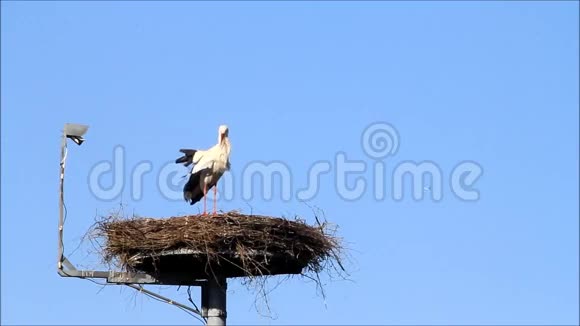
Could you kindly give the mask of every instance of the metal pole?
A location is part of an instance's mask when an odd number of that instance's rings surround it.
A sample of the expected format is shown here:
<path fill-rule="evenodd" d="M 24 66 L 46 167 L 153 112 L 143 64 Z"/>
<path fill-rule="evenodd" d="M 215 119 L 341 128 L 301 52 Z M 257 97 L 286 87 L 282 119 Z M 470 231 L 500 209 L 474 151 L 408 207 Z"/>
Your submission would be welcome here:
<path fill-rule="evenodd" d="M 64 252 L 63 251 L 63 236 L 64 214 L 64 175 L 65 171 L 66 149 L 66 135 L 63 130 L 61 145 L 61 158 L 60 165 L 59 186 L 60 184 L 59 193 L 59 214 L 58 237 L 58 253 L 57 264 L 58 270 L 62 270 L 63 266 L 62 265 Z"/>
<path fill-rule="evenodd" d="M 207 326 L 226 326 L 226 302 L 227 280 L 225 277 L 217 276 L 216 277 L 208 279 L 208 283 L 202 287 L 202 311 L 207 317 Z"/>

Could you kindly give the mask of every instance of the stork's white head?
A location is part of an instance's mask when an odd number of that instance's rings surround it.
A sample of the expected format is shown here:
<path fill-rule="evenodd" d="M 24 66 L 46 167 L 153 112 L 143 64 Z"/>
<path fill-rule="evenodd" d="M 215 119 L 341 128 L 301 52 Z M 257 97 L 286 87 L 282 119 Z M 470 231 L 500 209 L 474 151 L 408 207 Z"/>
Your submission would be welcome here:
<path fill-rule="evenodd" d="M 227 125 L 220 125 L 218 131 L 218 141 L 220 144 L 228 137 L 229 133 L 229 129 Z"/>

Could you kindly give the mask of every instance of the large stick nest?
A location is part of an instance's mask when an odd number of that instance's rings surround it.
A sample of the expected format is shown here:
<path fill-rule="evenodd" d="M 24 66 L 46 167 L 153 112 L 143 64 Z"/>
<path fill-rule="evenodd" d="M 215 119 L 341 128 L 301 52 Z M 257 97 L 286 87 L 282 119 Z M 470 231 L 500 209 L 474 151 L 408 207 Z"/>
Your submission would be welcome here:
<path fill-rule="evenodd" d="M 128 270 L 155 273 L 185 272 L 200 278 L 205 278 L 217 274 L 228 277 L 255 276 L 279 274 L 300 274 L 306 271 L 318 273 L 330 266 L 341 266 L 339 257 L 340 243 L 326 222 L 313 226 L 308 225 L 302 219 L 290 220 L 282 218 L 242 214 L 235 211 L 221 214 L 181 216 L 161 219 L 134 217 L 127 220 L 116 216 L 110 216 L 96 223 L 95 228 L 98 237 L 104 238 L 103 257 L 107 263 L 114 263 Z"/>

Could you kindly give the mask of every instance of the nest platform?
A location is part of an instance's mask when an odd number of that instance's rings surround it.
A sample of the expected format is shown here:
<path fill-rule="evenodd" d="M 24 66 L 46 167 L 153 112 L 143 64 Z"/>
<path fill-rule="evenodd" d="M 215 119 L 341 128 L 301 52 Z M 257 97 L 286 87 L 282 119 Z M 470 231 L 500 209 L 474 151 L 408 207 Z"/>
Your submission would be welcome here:
<path fill-rule="evenodd" d="M 184 273 L 200 279 L 211 277 L 218 274 L 225 277 L 242 277 L 287 274 L 300 274 L 307 271 L 319 272 L 323 269 L 326 261 L 330 259 L 338 259 L 337 254 L 339 247 L 338 240 L 328 233 L 326 224 L 311 226 L 300 220 L 292 220 L 276 217 L 243 214 L 235 212 L 212 215 L 194 215 L 163 218 L 149 218 L 135 217 L 128 219 L 110 217 L 96 224 L 97 233 L 104 238 L 103 255 L 106 262 L 114 262 L 129 271 L 144 272 L 156 275 L 176 273 Z"/>

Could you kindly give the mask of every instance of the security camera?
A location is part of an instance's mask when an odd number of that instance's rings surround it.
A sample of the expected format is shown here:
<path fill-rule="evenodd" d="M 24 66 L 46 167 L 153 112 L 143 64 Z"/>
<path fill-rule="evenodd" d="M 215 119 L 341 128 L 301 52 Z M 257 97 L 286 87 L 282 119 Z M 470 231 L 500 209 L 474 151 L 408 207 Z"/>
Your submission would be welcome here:
<path fill-rule="evenodd" d="M 67 135 L 67 138 L 69 138 L 74 141 L 77 145 L 80 145 L 84 142 L 84 138 L 80 136 L 75 136 Z"/>
<path fill-rule="evenodd" d="M 88 125 L 75 124 L 67 123 L 65 124 L 64 133 L 68 139 L 69 138 L 75 142 L 76 144 L 80 146 L 84 141 L 85 140 L 82 136 L 86 133 L 88 129 Z"/>

